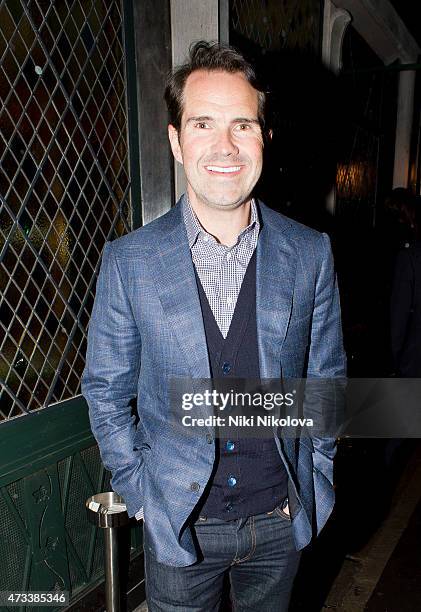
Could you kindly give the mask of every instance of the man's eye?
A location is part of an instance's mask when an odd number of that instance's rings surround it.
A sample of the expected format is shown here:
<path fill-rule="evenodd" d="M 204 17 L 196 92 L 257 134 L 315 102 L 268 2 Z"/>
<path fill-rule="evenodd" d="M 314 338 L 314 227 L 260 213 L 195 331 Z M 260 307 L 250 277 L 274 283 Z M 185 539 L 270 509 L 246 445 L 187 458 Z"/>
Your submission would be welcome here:
<path fill-rule="evenodd" d="M 199 122 L 197 123 L 196 123 L 195 127 L 198 127 L 200 129 L 207 129 L 209 127 L 207 123 L 203 122 Z"/>
<path fill-rule="evenodd" d="M 244 131 L 250 129 L 250 125 L 245 123 L 243 124 L 239 124 L 238 127 L 240 131 Z"/>

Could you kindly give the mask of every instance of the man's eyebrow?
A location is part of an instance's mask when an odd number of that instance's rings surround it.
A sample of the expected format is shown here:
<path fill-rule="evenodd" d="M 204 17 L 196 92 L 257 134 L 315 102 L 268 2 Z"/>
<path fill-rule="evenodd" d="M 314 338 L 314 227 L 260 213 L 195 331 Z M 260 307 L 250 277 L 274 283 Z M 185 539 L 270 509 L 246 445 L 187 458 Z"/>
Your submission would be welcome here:
<path fill-rule="evenodd" d="M 189 117 L 186 121 L 186 123 L 192 122 L 209 121 L 213 120 L 213 117 L 209 116 L 192 116 L 194 117 Z"/>
<path fill-rule="evenodd" d="M 255 118 L 240 117 L 233 120 L 232 123 L 243 123 L 256 124 L 260 125 L 259 119 Z"/>
<path fill-rule="evenodd" d="M 232 120 L 231 123 L 241 123 L 256 124 L 260 125 L 260 121 L 256 118 L 244 117 L 239 117 Z M 186 121 L 186 123 L 193 122 L 199 122 L 210 121 L 214 120 L 214 117 L 208 116 L 192 116 L 194 117 L 189 117 Z"/>

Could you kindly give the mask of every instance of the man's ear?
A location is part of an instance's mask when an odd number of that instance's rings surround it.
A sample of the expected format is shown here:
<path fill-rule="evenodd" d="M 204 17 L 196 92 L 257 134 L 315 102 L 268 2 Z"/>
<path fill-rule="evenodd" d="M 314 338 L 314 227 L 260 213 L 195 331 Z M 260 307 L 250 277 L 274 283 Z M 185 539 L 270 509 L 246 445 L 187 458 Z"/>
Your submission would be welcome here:
<path fill-rule="evenodd" d="M 263 147 L 269 146 L 271 144 L 273 135 L 273 130 L 271 129 L 267 129 L 263 130 Z"/>
<path fill-rule="evenodd" d="M 178 132 L 174 126 L 170 124 L 168 126 L 168 135 L 172 151 L 174 157 L 179 163 L 183 164 L 183 162 L 181 150 L 179 140 Z"/>

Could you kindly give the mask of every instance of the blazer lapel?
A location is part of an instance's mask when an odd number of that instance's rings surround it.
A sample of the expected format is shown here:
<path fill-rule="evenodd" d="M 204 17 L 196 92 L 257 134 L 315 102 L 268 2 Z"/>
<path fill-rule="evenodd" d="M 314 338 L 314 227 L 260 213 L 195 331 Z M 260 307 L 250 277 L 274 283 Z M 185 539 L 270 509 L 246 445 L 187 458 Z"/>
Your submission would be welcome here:
<path fill-rule="evenodd" d="M 179 203 L 173 210 L 171 221 L 172 229 L 163 235 L 158 248 L 158 255 L 151 265 L 155 270 L 155 282 L 164 311 L 170 326 L 178 341 L 180 352 L 189 368 L 193 378 L 210 378 L 210 371 L 205 332 L 192 260 L 184 224 Z"/>
<path fill-rule="evenodd" d="M 287 234 L 271 224 L 264 206 L 260 204 L 260 209 L 263 225 L 260 234 L 257 247 L 256 291 L 257 322 L 260 368 L 261 378 L 279 378 L 281 374 L 280 354 L 287 331 L 291 313 L 297 262 L 296 252 Z"/>

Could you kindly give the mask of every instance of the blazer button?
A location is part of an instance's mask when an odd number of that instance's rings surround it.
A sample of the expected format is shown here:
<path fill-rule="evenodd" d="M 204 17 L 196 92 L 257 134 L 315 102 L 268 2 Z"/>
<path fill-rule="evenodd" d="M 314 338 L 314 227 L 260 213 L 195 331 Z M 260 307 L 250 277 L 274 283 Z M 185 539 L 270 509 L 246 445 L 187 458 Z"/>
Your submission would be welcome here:
<path fill-rule="evenodd" d="M 231 475 L 230 475 L 227 480 L 228 486 L 233 487 L 237 484 L 237 478 L 235 476 Z"/>
<path fill-rule="evenodd" d="M 198 492 L 200 488 L 200 484 L 197 482 L 192 482 L 190 486 L 191 491 Z"/>

